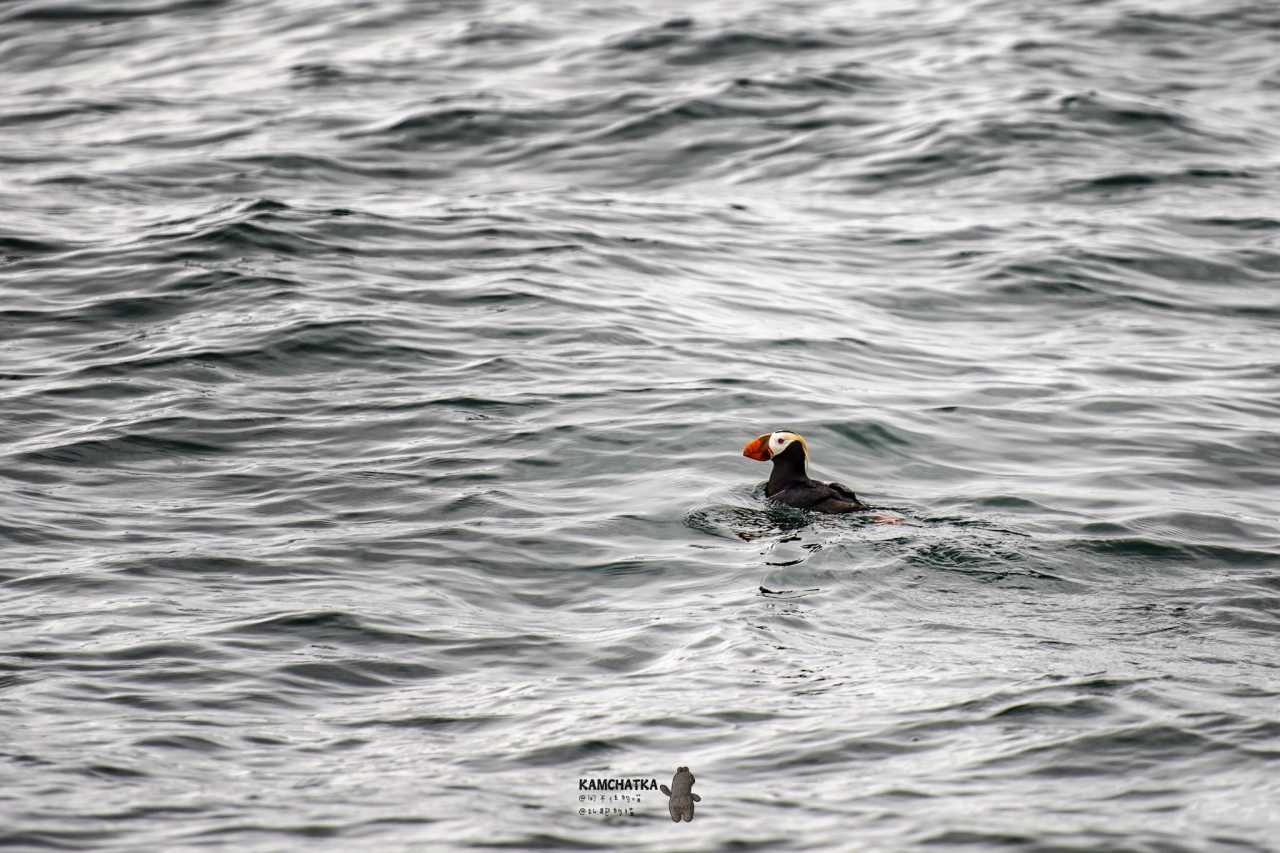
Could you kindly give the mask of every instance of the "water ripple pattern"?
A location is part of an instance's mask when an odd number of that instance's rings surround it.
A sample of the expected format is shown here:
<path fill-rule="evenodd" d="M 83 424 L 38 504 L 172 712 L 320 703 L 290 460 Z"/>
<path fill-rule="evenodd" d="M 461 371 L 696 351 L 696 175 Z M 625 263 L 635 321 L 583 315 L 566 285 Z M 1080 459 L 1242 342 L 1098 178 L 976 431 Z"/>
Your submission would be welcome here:
<path fill-rule="evenodd" d="M 0 843 L 22 850 L 963 850 L 1266 851 L 1280 834 L 1280 348 L 1280 10 L 1246 0 L 932 0 L 595 3 L 286 0 L 11 0 L 0 11 Z M 742 443 L 779 427 L 806 435 L 819 472 L 905 520 L 896 526 L 769 507 Z M 580 778 L 668 780 L 678 765 L 697 774 L 697 820 L 673 825 L 657 792 L 630 804 L 583 800 Z"/>

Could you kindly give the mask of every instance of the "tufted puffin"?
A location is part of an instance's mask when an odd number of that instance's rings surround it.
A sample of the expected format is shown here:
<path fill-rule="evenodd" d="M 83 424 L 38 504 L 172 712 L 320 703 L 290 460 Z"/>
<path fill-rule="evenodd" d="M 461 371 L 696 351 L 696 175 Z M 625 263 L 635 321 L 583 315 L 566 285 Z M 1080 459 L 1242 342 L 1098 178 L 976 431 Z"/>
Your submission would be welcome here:
<path fill-rule="evenodd" d="M 806 472 L 808 449 L 806 440 L 795 432 L 777 431 L 754 438 L 743 449 L 743 456 L 760 461 L 773 460 L 773 468 L 766 487 L 766 497 L 796 508 L 826 513 L 845 513 L 865 511 L 871 509 L 859 500 L 852 490 L 840 483 L 821 483 L 810 478 Z"/>

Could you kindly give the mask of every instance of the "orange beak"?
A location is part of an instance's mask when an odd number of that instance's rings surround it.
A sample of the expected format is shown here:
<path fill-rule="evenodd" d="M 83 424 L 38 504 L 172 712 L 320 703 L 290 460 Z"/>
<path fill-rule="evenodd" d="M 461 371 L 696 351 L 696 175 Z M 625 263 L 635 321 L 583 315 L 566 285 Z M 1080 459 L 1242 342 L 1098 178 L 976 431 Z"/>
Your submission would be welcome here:
<path fill-rule="evenodd" d="M 771 434 L 764 434 L 754 439 L 747 443 L 743 450 L 743 455 L 749 458 L 759 461 L 767 461 L 772 457 L 768 448 L 768 440 Z"/>

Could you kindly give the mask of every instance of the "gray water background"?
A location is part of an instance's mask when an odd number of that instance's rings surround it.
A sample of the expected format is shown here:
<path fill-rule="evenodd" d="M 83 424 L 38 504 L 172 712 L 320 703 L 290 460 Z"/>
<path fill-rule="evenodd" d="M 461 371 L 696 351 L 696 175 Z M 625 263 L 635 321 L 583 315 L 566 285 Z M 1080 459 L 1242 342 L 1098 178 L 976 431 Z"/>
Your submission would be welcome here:
<path fill-rule="evenodd" d="M 34 850 L 1276 850 L 1280 829 L 1280 437 L 1280 158 L 1280 8 L 1249 2 L 519 2 L 41 2 L 0 4 L 0 846 Z M 744 441 L 778 427 L 806 435 L 818 473 L 907 518 L 898 526 L 768 508 L 758 490 L 767 468 L 739 456 Z M 697 819 L 675 826 L 659 793 L 620 817 L 580 815 L 579 778 L 669 778 L 679 764 L 696 773 Z"/>

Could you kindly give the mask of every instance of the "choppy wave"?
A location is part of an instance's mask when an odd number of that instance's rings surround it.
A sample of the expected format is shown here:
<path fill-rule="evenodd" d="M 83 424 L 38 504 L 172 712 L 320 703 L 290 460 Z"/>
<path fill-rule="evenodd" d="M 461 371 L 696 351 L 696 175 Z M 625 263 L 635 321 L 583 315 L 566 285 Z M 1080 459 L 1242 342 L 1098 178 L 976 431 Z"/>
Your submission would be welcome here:
<path fill-rule="evenodd" d="M 556 5 L 21 1 L 0 9 L 0 431 L 0 562 L 3 844 L 24 849 L 364 848 L 669 849 L 1269 849 L 1273 844 L 1280 458 L 1277 166 L 1280 17 L 1268 3 L 1120 2 L 696 3 L 678 10 Z M 812 517 L 762 500 L 763 467 L 738 455 L 746 439 L 782 425 L 806 434 L 819 469 L 904 521 Z M 655 794 L 623 816 L 580 815 L 579 777 L 663 777 L 682 764 L 698 774 L 698 820 L 673 827 Z"/>

